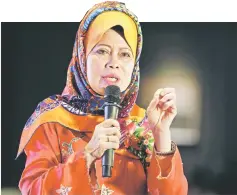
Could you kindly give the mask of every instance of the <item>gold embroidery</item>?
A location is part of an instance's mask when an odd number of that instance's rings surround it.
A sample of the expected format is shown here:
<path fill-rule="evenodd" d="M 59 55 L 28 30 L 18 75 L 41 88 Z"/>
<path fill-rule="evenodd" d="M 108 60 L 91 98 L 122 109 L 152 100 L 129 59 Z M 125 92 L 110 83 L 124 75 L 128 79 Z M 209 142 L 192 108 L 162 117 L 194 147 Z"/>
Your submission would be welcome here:
<path fill-rule="evenodd" d="M 101 191 L 101 195 L 110 195 L 115 191 L 108 189 L 110 188 L 107 188 L 103 183 Z"/>
<path fill-rule="evenodd" d="M 61 145 L 67 148 L 67 151 L 69 155 L 73 153 L 74 153 L 74 151 L 72 145 L 73 143 L 80 139 L 81 138 L 75 137 L 68 143 L 66 142 L 61 143 L 63 144 Z"/>
<path fill-rule="evenodd" d="M 69 191 L 71 191 L 72 187 L 66 187 L 61 184 L 60 187 L 60 189 L 57 189 L 56 192 L 61 195 L 68 195 Z"/>
<path fill-rule="evenodd" d="M 63 144 L 61 145 L 67 149 L 62 148 L 61 152 L 62 154 L 62 162 L 65 162 L 70 155 L 74 153 L 73 147 L 73 143 L 79 140 L 85 136 L 83 133 L 80 137 L 74 137 L 69 143 L 65 142 L 61 143 Z"/>

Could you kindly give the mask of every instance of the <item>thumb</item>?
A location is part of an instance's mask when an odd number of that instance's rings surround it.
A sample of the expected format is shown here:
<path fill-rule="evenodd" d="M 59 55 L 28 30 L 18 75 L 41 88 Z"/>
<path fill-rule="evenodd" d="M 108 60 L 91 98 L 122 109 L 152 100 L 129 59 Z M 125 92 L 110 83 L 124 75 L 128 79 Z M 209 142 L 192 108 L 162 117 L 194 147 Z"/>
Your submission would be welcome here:
<path fill-rule="evenodd" d="M 147 109 L 147 113 L 149 113 L 156 109 L 156 106 L 159 100 L 158 98 L 154 97 L 150 103 Z"/>

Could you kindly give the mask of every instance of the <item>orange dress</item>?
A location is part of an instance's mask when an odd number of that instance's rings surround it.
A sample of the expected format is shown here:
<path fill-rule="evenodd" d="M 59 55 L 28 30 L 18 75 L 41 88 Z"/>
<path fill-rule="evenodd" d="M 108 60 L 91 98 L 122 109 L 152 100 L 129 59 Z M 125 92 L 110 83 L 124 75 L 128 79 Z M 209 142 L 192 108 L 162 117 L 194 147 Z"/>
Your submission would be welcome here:
<path fill-rule="evenodd" d="M 188 187 L 186 178 L 183 172 L 183 166 L 179 151 L 177 148 L 174 154 L 166 157 L 158 156 L 153 152 L 151 157 L 150 166 L 145 169 L 137 156 L 133 155 L 123 146 L 115 150 L 114 165 L 111 178 L 103 178 L 102 173 L 101 160 L 98 158 L 89 170 L 86 165 L 86 159 L 84 155 L 84 148 L 92 136 L 95 125 L 105 120 L 102 116 L 71 116 L 67 118 L 66 112 L 62 107 L 58 107 L 47 115 L 47 116 L 42 116 L 37 128 L 33 128 L 23 131 L 20 145 L 18 155 L 24 150 L 27 157 L 26 164 L 19 183 L 19 187 L 23 195 L 52 195 L 56 194 L 67 195 L 82 195 L 97 194 L 128 195 L 150 194 L 165 195 L 186 195 Z M 133 115 L 139 116 L 144 111 L 135 105 L 130 117 Z M 43 122 L 45 117 L 50 121 L 49 116 L 54 116 L 55 121 L 47 122 Z"/>
<path fill-rule="evenodd" d="M 140 72 L 139 61 L 143 43 L 143 38 L 141 28 L 137 18 L 131 11 L 127 9 L 124 3 L 107 1 L 94 5 L 86 14 L 80 23 L 74 45 L 72 57 L 68 68 L 67 81 L 62 95 L 51 96 L 40 103 L 32 115 L 27 122 L 22 134 L 18 155 L 24 151 L 27 157 L 26 164 L 19 183 L 19 187 L 23 195 L 88 195 L 92 194 L 113 195 L 134 195 L 145 194 L 168 195 L 186 195 L 188 186 L 186 178 L 183 172 L 183 164 L 177 147 L 174 154 L 167 156 L 157 156 L 154 150 L 152 151 L 151 139 L 145 138 L 145 136 L 152 136 L 152 133 L 146 133 L 150 130 L 142 127 L 145 111 L 137 106 L 135 104 L 139 89 Z M 96 93 L 89 84 L 86 69 L 86 51 L 96 45 L 99 38 L 109 29 L 119 24 L 125 29 L 124 38 L 133 51 L 134 59 L 134 66 L 130 83 L 126 90 L 121 93 L 121 107 L 118 118 L 122 120 L 119 126 L 124 125 L 122 132 L 126 133 L 125 140 L 118 150 L 115 151 L 114 161 L 114 165 L 111 178 L 103 178 L 101 175 L 101 160 L 99 159 L 88 169 L 84 151 L 85 146 L 90 140 L 96 125 L 104 121 L 104 116 L 98 116 L 93 112 L 99 110 L 103 105 L 105 100 L 103 96 Z"/>

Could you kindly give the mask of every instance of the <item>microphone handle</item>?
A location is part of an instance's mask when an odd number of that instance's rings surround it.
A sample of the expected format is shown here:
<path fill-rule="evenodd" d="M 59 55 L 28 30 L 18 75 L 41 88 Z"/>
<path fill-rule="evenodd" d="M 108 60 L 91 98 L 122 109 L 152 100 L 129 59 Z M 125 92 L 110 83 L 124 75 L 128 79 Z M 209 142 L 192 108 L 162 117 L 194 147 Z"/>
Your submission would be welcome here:
<path fill-rule="evenodd" d="M 114 164 L 114 149 L 109 149 L 105 151 L 103 156 L 102 159 L 102 177 L 111 177 L 112 175 L 112 168 Z M 104 107 L 104 111 L 105 119 L 116 119 L 118 118 L 119 106 L 117 104 L 107 103 Z"/>

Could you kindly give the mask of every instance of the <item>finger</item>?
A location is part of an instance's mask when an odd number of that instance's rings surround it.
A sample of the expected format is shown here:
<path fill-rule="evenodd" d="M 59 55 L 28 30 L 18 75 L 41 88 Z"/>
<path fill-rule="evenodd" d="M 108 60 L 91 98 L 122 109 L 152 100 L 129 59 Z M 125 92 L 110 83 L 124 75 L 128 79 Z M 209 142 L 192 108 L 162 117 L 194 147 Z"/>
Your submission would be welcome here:
<path fill-rule="evenodd" d="M 156 107 L 159 101 L 159 98 L 158 97 L 154 97 L 150 103 L 147 109 L 147 111 L 148 113 L 154 111 L 152 110 L 156 109 Z"/>
<path fill-rule="evenodd" d="M 99 148 L 91 153 L 92 155 L 93 156 L 97 158 L 100 158 L 103 154 L 105 151 L 106 150 L 100 147 Z"/>
<path fill-rule="evenodd" d="M 154 96 L 149 105 L 147 109 L 148 112 L 152 112 L 155 108 L 156 110 L 156 107 L 159 101 L 159 97 L 161 92 L 163 89 L 158 89 L 154 94 Z"/>
<path fill-rule="evenodd" d="M 168 108 L 169 112 L 170 112 L 176 115 L 177 113 L 177 107 L 176 106 L 174 107 L 170 107 Z"/>
<path fill-rule="evenodd" d="M 119 137 L 117 136 L 100 136 L 100 140 L 104 142 L 110 142 L 119 143 Z"/>
<path fill-rule="evenodd" d="M 163 96 L 164 96 L 169 93 L 174 93 L 175 92 L 175 88 L 163 88 L 163 89 L 160 95 Z"/>
<path fill-rule="evenodd" d="M 161 98 L 159 102 L 164 103 L 168 101 L 172 100 L 176 101 L 176 94 L 172 92 L 170 93 L 169 93 L 163 96 L 163 98 Z"/>
<path fill-rule="evenodd" d="M 106 150 L 109 149 L 118 149 L 119 147 L 119 143 L 109 142 L 100 142 L 100 147 Z"/>
<path fill-rule="evenodd" d="M 102 135 L 108 136 L 112 135 L 116 136 L 120 138 L 121 136 L 120 129 L 117 127 L 112 127 L 108 128 L 102 128 L 102 131 L 99 133 Z"/>
<path fill-rule="evenodd" d="M 164 103 L 161 109 L 163 110 L 167 110 L 168 108 L 175 109 L 176 107 L 174 100 L 169 100 L 171 101 L 166 101 L 168 102 Z"/>
<path fill-rule="evenodd" d="M 162 91 L 164 90 L 162 89 L 163 88 L 159 89 L 154 93 L 154 97 L 159 97 L 160 96 Z"/>
<path fill-rule="evenodd" d="M 120 127 L 120 125 L 118 121 L 114 119 L 107 119 L 100 124 L 104 127 L 112 127 L 112 126 L 116 127 Z"/>

